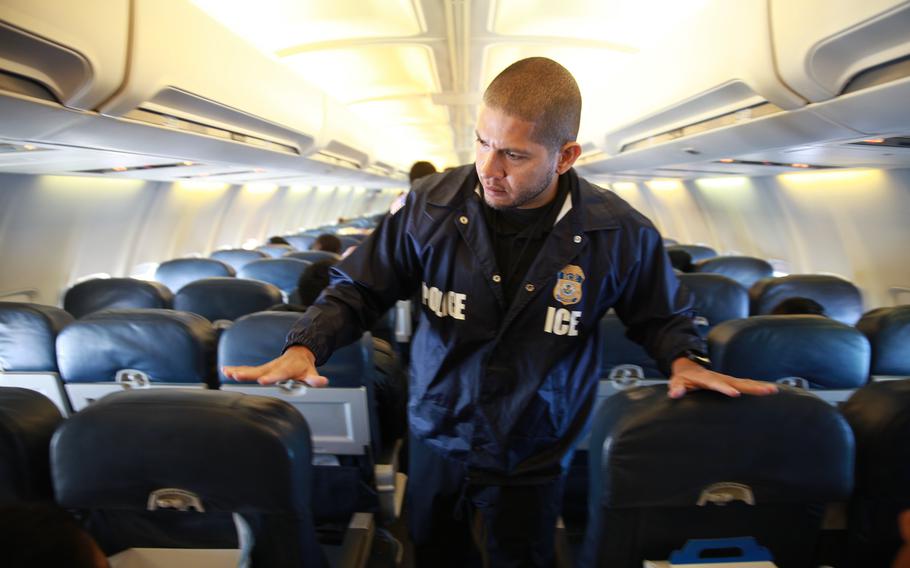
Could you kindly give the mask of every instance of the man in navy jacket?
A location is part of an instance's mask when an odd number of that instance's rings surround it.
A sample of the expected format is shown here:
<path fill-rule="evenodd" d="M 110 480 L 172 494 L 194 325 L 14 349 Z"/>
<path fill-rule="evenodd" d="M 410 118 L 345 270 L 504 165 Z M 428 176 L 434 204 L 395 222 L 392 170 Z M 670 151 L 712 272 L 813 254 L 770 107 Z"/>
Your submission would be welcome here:
<path fill-rule="evenodd" d="M 423 178 L 409 194 L 404 208 L 386 219 L 355 253 L 335 268 L 331 285 L 291 332 L 283 356 L 260 367 L 225 369 L 231 377 L 268 383 L 294 378 L 321 387 L 328 381 L 315 370 L 337 348 L 354 340 L 397 300 L 421 295 L 419 324 L 413 338 L 409 404 L 410 449 L 409 492 L 410 528 L 420 566 L 462 566 L 480 560 L 491 566 L 546 566 L 552 562 L 554 527 L 559 511 L 563 474 L 574 446 L 591 416 L 598 380 L 598 322 L 612 306 L 629 329 L 629 337 L 643 344 L 670 377 L 669 396 L 680 397 L 689 389 L 710 388 L 730 395 L 774 393 L 775 386 L 714 373 L 701 364 L 706 349 L 693 325 L 691 296 L 680 287 L 664 253 L 661 237 L 651 223 L 621 199 L 579 178 L 571 167 L 582 151 L 576 140 L 582 99 L 574 79 L 561 65 L 542 57 L 517 62 L 501 73 L 486 90 L 477 121 L 476 164 Z"/>

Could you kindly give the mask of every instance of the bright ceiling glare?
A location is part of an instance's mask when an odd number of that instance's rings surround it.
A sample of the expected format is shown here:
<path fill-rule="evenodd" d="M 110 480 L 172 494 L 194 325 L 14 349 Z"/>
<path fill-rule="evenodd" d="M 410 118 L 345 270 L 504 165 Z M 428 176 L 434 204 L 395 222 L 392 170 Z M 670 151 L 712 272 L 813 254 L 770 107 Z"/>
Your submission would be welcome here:
<path fill-rule="evenodd" d="M 174 185 L 174 187 L 179 190 L 194 191 L 220 191 L 228 188 L 229 184 L 225 182 L 220 182 L 208 180 L 195 179 L 177 181 Z"/>
<path fill-rule="evenodd" d="M 650 189 L 657 191 L 668 191 L 682 189 L 683 185 L 679 180 L 663 179 L 658 179 L 645 182 Z"/>
<path fill-rule="evenodd" d="M 777 177 L 786 185 L 794 187 L 799 186 L 809 188 L 818 188 L 824 190 L 830 190 L 834 185 L 854 189 L 865 189 L 883 175 L 881 170 L 875 169 L 838 169 L 824 171 L 792 173 L 782 174 Z"/>
<path fill-rule="evenodd" d="M 611 185 L 611 188 L 615 191 L 620 192 L 635 191 L 638 189 L 637 185 L 633 182 L 616 182 Z"/>
<path fill-rule="evenodd" d="M 721 163 L 734 163 L 735 160 L 730 158 L 723 158 L 719 160 L 717 160 Z"/>
<path fill-rule="evenodd" d="M 278 185 L 273 183 L 252 183 L 244 185 L 244 189 L 250 193 L 255 194 L 267 194 L 275 192 L 278 188 Z"/>
<path fill-rule="evenodd" d="M 699 178 L 695 180 L 695 184 L 700 188 L 709 189 L 732 189 L 747 186 L 747 178 L 740 176 L 731 176 L 729 177 Z"/>

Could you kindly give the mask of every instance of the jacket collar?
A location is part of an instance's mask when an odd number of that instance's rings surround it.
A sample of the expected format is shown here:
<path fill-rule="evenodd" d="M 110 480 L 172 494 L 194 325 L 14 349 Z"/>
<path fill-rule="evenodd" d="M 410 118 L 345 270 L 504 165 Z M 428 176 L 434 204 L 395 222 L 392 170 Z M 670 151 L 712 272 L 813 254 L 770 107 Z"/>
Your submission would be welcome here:
<path fill-rule="evenodd" d="M 579 182 L 570 192 L 556 219 L 556 225 L 565 217 L 570 216 L 574 224 L 586 232 L 619 227 L 617 213 L 609 201 L 608 191 L 591 184 L 582 178 L 576 176 Z M 428 190 L 427 201 L 428 205 L 447 208 L 459 208 L 476 190 L 479 182 L 474 164 L 462 166 L 443 176 L 434 176 Z M 562 175 L 576 175 L 574 169 Z"/>

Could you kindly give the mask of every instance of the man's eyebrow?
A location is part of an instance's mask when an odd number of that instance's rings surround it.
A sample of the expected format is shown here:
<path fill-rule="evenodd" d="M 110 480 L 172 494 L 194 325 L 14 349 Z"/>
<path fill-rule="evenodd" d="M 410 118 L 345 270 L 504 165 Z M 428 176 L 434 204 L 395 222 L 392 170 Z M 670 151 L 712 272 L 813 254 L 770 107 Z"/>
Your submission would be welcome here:
<path fill-rule="evenodd" d="M 497 151 L 501 152 L 505 152 L 527 156 L 532 154 L 528 150 L 513 148 L 498 148 Z M 486 142 L 480 135 L 475 129 L 475 136 L 477 140 L 482 142 Z"/>

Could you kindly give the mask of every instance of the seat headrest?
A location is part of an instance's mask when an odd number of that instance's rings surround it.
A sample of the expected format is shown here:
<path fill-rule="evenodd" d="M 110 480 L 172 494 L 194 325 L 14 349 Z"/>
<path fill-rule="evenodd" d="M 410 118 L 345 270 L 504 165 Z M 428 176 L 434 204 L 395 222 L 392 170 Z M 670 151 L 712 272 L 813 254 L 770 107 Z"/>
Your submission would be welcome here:
<path fill-rule="evenodd" d="M 300 276 L 310 262 L 294 258 L 272 258 L 254 261 L 247 264 L 238 272 L 238 277 L 268 282 L 276 286 L 289 295 L 296 288 Z"/>
<path fill-rule="evenodd" d="M 55 307 L 36 304 L 12 302 L 0 302 L 0 371 L 21 372 L 57 372 L 57 366 L 55 342 L 58 334 L 63 328 L 74 320 L 73 316 L 64 310 Z"/>
<path fill-rule="evenodd" d="M 666 253 L 673 268 L 680 273 L 687 273 L 693 271 L 693 264 L 691 255 L 687 252 L 683 250 L 674 249 L 671 247 L 666 247 Z"/>
<path fill-rule="evenodd" d="M 155 273 L 155 280 L 162 283 L 175 293 L 188 283 L 205 277 L 230 277 L 235 276 L 236 272 L 231 266 L 221 261 L 210 258 L 183 258 L 166 261 L 160 264 Z"/>
<path fill-rule="evenodd" d="M 686 244 L 677 244 L 665 247 L 667 252 L 676 251 L 680 251 L 688 253 L 691 258 L 693 263 L 695 263 L 717 256 L 717 252 L 712 248 L 704 245 Z"/>
<path fill-rule="evenodd" d="M 78 319 L 90 313 L 108 309 L 139 308 L 164 309 L 172 308 L 173 303 L 173 294 L 167 287 L 159 282 L 141 280 L 132 278 L 105 278 L 88 280 L 75 285 L 66 292 L 64 299 L 64 309 Z"/>
<path fill-rule="evenodd" d="M 51 437 L 63 419 L 57 407 L 47 398 L 36 391 L 11 387 L 0 387 L 0 504 L 16 501 L 49 500 L 53 498 L 50 476 L 48 453 Z"/>
<path fill-rule="evenodd" d="M 301 251 L 305 251 L 309 249 L 312 244 L 318 235 L 298 234 L 300 235 L 286 235 L 284 238 L 289 242 L 291 246 Z"/>
<path fill-rule="evenodd" d="M 312 452 L 309 429 L 303 416 L 290 405 L 277 399 L 217 391 L 177 389 L 156 389 L 144 392 L 123 391 L 104 397 L 67 420 L 59 429 L 51 444 L 52 473 L 58 504 L 70 508 L 144 510 L 156 501 L 151 494 L 166 487 L 196 494 L 206 512 L 309 514 Z M 158 498 L 158 504 L 167 506 L 167 495 Z M 181 501 L 180 495 L 171 492 L 171 499 Z"/>
<path fill-rule="evenodd" d="M 724 321 L 748 317 L 749 304 L 748 291 L 735 281 L 723 275 L 706 273 L 690 273 L 677 276 L 681 283 L 692 292 L 697 315 L 707 320 L 707 326 L 712 327 Z"/>
<path fill-rule="evenodd" d="M 252 261 L 270 257 L 265 253 L 257 250 L 237 249 L 222 249 L 211 253 L 210 258 L 218 260 L 227 264 L 236 270 L 238 270 L 246 264 Z"/>
<path fill-rule="evenodd" d="M 743 256 L 724 256 L 709 258 L 698 263 L 695 267 L 695 272 L 722 274 L 744 286 L 747 290 L 759 280 L 773 276 L 773 266 L 763 259 Z"/>
<path fill-rule="evenodd" d="M 212 377 L 212 361 L 216 338 L 215 330 L 208 320 L 195 314 L 166 310 L 110 310 L 91 314 L 65 328 L 56 341 L 60 372 L 64 382 L 93 382 L 114 381 L 118 371 L 128 369 L 141 371 L 148 375 L 152 382 L 178 382 L 192 383 L 205 382 Z"/>
<path fill-rule="evenodd" d="M 876 309 L 866 313 L 855 326 L 866 335 L 871 344 L 872 352 L 871 375 L 887 375 L 910 376 L 910 305 L 903 305 L 894 307 Z"/>
<path fill-rule="evenodd" d="M 268 257 L 279 258 L 288 252 L 292 252 L 295 248 L 290 245 L 288 245 L 277 243 L 272 243 L 259 246 L 256 250 L 265 253 Z"/>
<path fill-rule="evenodd" d="M 661 507 L 694 506 L 700 502 L 752 497 L 755 504 L 843 500 L 849 496 L 853 485 L 853 437 L 850 428 L 836 409 L 809 393 L 786 387 L 774 396 L 746 396 L 732 398 L 710 391 L 690 392 L 680 399 L 670 399 L 662 385 L 629 389 L 608 398 L 595 417 L 590 443 L 589 460 L 595 498 L 605 507 Z"/>
<path fill-rule="evenodd" d="M 786 299 L 798 297 L 808 298 L 817 302 L 823 306 L 826 316 L 849 325 L 854 325 L 862 313 L 862 299 L 858 288 L 850 282 L 839 277 L 831 275 L 789 275 L 784 277 L 763 279 L 755 283 L 749 291 L 751 306 L 751 313 L 757 315 L 769 314 L 779 304 Z"/>
<path fill-rule="evenodd" d="M 246 314 L 266 310 L 273 305 L 282 303 L 281 291 L 275 286 L 266 282 L 241 278 L 231 278 L 224 277 L 199 279 L 186 285 L 175 296 L 174 305 L 175 309 L 201 315 L 210 321 L 225 320 L 234 320 Z"/>
<path fill-rule="evenodd" d="M 287 253 L 283 256 L 290 258 L 312 262 L 323 260 L 340 260 L 340 255 L 329 251 L 311 250 L 305 250 L 303 251 L 296 251 Z"/>
<path fill-rule="evenodd" d="M 260 312 L 241 317 L 228 329 L 224 331 L 219 340 L 218 357 L 218 371 L 220 380 L 225 384 L 234 382 L 221 373 L 222 366 L 247 365 L 254 366 L 263 364 L 280 355 L 284 347 L 286 338 L 291 329 L 300 318 L 302 314 L 293 312 Z M 371 384 L 373 376 L 373 351 L 371 334 L 365 333 L 358 342 L 336 349 L 326 363 L 318 368 L 319 372 L 329 378 L 331 387 L 357 387 Z"/>
<path fill-rule="evenodd" d="M 613 369 L 621 365 L 632 365 L 640 367 L 644 374 L 644 378 L 652 379 L 657 378 L 665 378 L 659 367 L 658 363 L 648 354 L 642 346 L 626 337 L 626 327 L 614 313 L 608 313 L 601 320 L 599 325 L 601 337 L 601 378 L 609 377 Z"/>
<path fill-rule="evenodd" d="M 844 389 L 859 387 L 867 382 L 869 374 L 870 348 L 868 340 L 855 328 L 821 316 L 806 315 L 754 316 L 746 319 L 726 321 L 713 328 L 708 336 L 710 355 L 715 370 L 738 377 L 772 381 L 788 377 L 800 377 L 808 381 L 812 388 Z"/>
<path fill-rule="evenodd" d="M 840 409 L 852 428 L 856 439 L 856 494 L 867 498 L 883 498 L 894 501 L 910 501 L 910 446 L 907 442 L 910 437 L 910 380 L 896 380 L 872 383 L 856 391 Z"/>

